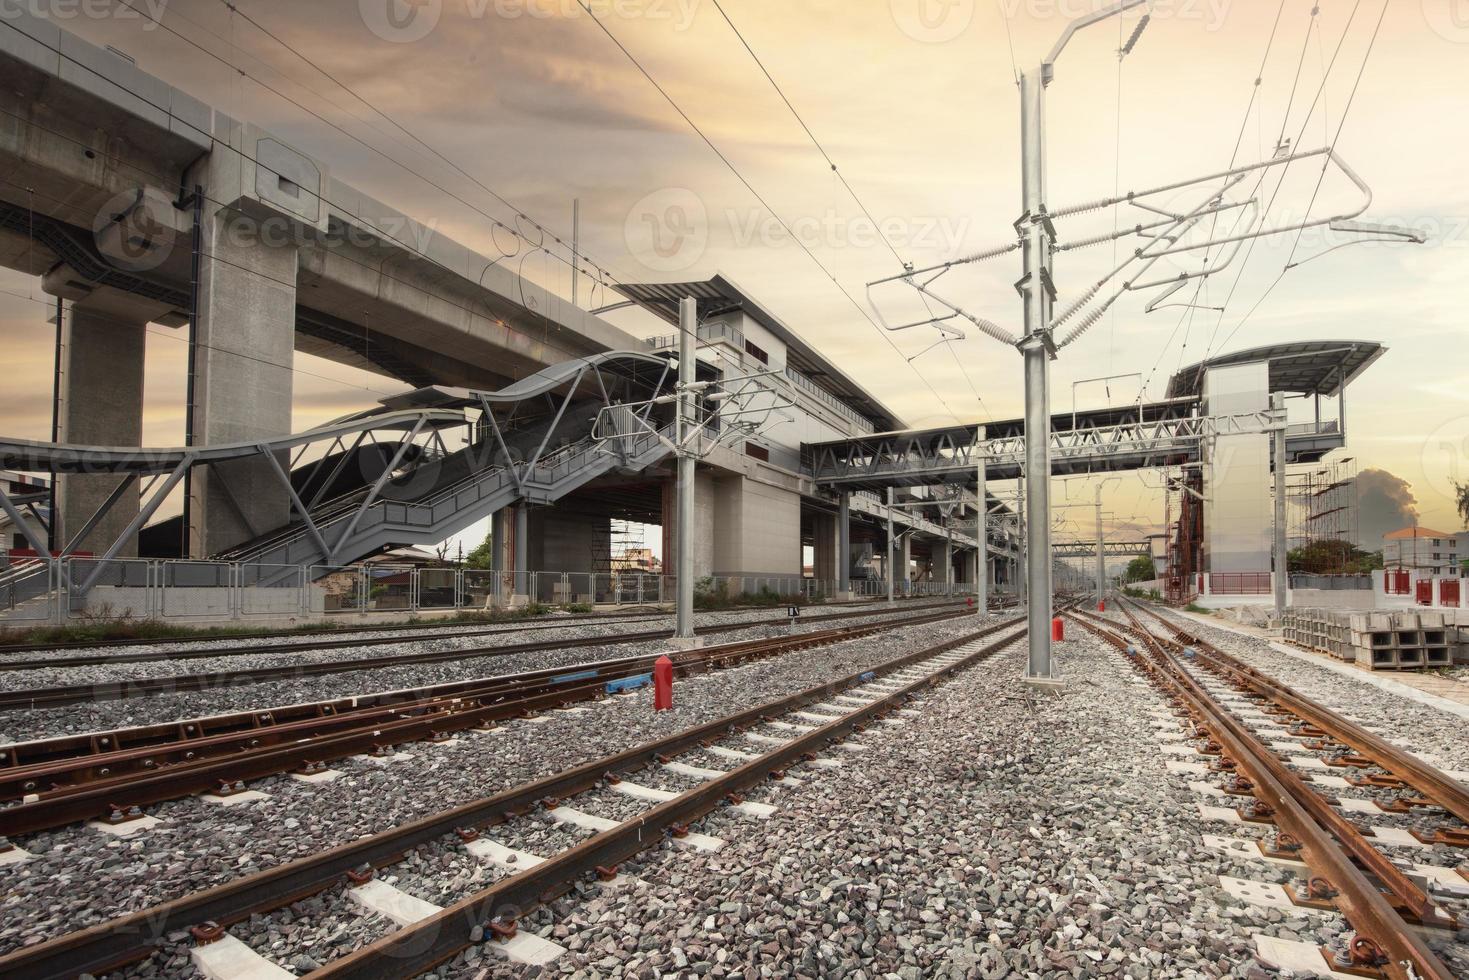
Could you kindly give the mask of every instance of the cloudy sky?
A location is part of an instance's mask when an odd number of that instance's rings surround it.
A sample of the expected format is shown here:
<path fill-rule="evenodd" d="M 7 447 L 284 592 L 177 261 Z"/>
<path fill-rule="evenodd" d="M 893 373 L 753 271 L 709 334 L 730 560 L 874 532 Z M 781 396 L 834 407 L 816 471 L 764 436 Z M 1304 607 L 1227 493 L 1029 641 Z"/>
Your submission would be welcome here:
<path fill-rule="evenodd" d="M 864 284 L 898 270 L 899 259 L 926 265 L 1002 244 L 1019 212 L 1019 125 L 1014 70 L 1037 63 L 1069 18 L 1096 8 L 1091 0 L 719 0 L 810 133 L 795 116 L 712 0 L 588 0 L 592 15 L 571 0 L 238 0 L 235 15 L 219 0 L 128 0 L 162 19 L 162 29 L 115 4 L 97 18 L 54 4 L 67 28 L 127 52 L 146 70 L 329 161 L 334 173 L 486 253 L 522 248 L 490 218 L 569 237 L 573 199 L 578 199 L 585 253 L 621 281 L 733 277 L 914 426 L 1019 415 L 1022 399 L 1019 355 L 978 333 L 915 357 L 937 338 L 929 329 L 883 338 Z M 1350 453 L 1361 467 L 1386 471 L 1373 486 L 1393 518 L 1413 512 L 1428 526 L 1456 528 L 1451 481 L 1469 479 L 1469 368 L 1462 315 L 1469 274 L 1469 200 L 1462 121 L 1469 106 L 1469 12 L 1460 0 L 1386 0 L 1359 1 L 1262 0 L 1154 0 L 1151 23 L 1125 60 L 1117 52 L 1138 21 L 1134 14 L 1079 34 L 1058 64 L 1048 103 L 1049 202 L 1053 210 L 1270 158 L 1283 140 L 1302 150 L 1332 144 L 1374 193 L 1363 219 L 1407 225 L 1428 234 L 1427 245 L 1356 243 L 1321 231 L 1267 238 L 1151 315 L 1142 310 L 1156 290 L 1127 295 L 1053 366 L 1055 409 L 1161 396 L 1170 373 L 1205 356 L 1293 338 L 1369 339 L 1391 349 L 1348 394 Z M 43 437 L 49 424 L 50 332 L 37 283 L 9 275 L 0 298 L 11 371 L 3 403 L 10 435 Z M 1269 228 L 1357 210 L 1363 198 L 1341 173 L 1312 158 L 1239 185 L 1231 200 L 1255 199 Z M 298 355 L 296 424 L 309 426 L 396 389 L 390 380 Z M 146 438 L 154 444 L 180 441 L 183 332 L 151 326 Z M 1014 253 L 947 274 L 944 295 L 1014 331 L 1020 329 Z M 1063 306 L 1141 242 L 1132 238 L 1060 254 L 1055 272 Z M 1155 477 L 1129 475 L 1106 489 L 1111 524 L 1149 529 L 1162 517 Z M 1061 239 L 1075 242 L 1149 219 L 1125 206 L 1058 221 Z M 914 319 L 922 308 L 900 289 L 878 289 L 870 298 L 892 323 Z M 567 264 L 522 250 L 524 274 L 569 291 Z M 1161 207 L 1189 209 L 1211 195 L 1217 181 L 1156 197 Z M 660 332 L 640 313 L 610 315 L 635 335 Z M 1154 267 L 1163 276 L 1198 267 L 1198 252 Z M 1073 483 L 1057 499 L 1091 500 L 1091 487 Z"/>

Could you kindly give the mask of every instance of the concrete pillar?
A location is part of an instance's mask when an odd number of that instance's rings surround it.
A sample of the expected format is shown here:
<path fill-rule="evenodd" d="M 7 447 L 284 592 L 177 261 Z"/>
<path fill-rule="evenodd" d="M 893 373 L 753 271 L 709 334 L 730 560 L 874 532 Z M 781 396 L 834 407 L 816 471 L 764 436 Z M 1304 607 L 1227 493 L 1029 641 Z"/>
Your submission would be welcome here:
<path fill-rule="evenodd" d="M 269 135 L 241 123 L 215 135 L 220 142 L 188 179 L 204 186 L 206 197 L 202 204 L 194 375 L 194 445 L 256 441 L 292 432 L 293 358 L 299 245 L 315 233 L 327 231 L 327 206 L 320 196 L 329 180 L 323 166 Z M 198 558 L 217 553 L 286 524 L 290 505 L 267 460 L 253 458 L 196 470 L 191 484 L 191 553 Z"/>
<path fill-rule="evenodd" d="M 933 576 L 935 581 L 945 585 L 953 584 L 953 564 L 949 541 L 945 538 L 936 540 L 931 547 L 932 551 L 934 571 Z"/>
<path fill-rule="evenodd" d="M 103 446 L 141 446 L 146 320 L 116 315 L 73 305 L 63 320 L 62 403 L 58 436 L 63 443 Z M 60 549 L 76 534 L 124 478 L 114 474 L 62 475 L 57 479 L 60 518 L 56 540 Z M 136 487 L 123 495 L 105 517 L 73 550 L 103 553 L 139 513 L 139 495 Z M 136 534 L 117 552 L 119 557 L 137 556 Z"/>
<path fill-rule="evenodd" d="M 911 553 L 912 533 L 902 535 L 901 541 L 898 572 L 899 581 L 903 582 L 906 590 L 912 579 L 912 558 Z"/>

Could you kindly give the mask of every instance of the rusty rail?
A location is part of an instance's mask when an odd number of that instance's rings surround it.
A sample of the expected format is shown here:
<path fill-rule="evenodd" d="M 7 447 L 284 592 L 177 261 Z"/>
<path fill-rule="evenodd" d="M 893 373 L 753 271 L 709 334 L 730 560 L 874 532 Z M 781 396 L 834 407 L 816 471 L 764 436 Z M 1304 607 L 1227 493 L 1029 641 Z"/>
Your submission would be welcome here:
<path fill-rule="evenodd" d="M 668 736 L 335 848 L 89 927 L 0 957 L 0 976 L 15 980 L 60 980 L 86 973 L 99 975 L 150 955 L 176 931 L 211 921 L 225 926 L 286 905 L 332 886 L 363 865 L 386 866 L 398 861 L 410 849 L 466 829 L 496 825 L 532 809 L 548 798 L 565 798 L 588 790 L 609 773 L 624 774 L 657 762 L 659 756 L 676 754 L 760 722 L 764 717 L 786 713 L 830 698 L 833 694 L 1015 626 L 1019 620 L 1010 620 L 895 658 L 870 669 L 711 721 Z"/>
<path fill-rule="evenodd" d="M 17 761 L 33 753 L 44 761 L 0 769 L 0 800 L 28 796 L 27 802 L 0 810 L 0 837 L 29 833 L 195 793 L 230 789 L 238 782 L 321 765 L 346 756 L 437 737 L 606 696 L 608 682 L 649 673 L 659 653 L 548 669 L 472 682 L 457 682 L 398 694 L 421 695 L 405 702 L 369 696 L 298 705 L 285 712 L 264 711 L 225 716 L 232 730 L 209 736 L 213 719 L 199 719 L 167 725 L 62 739 L 63 748 L 42 741 L 6 747 L 4 753 Z M 676 674 L 687 674 L 858 638 L 899 627 L 935 622 L 966 615 L 963 611 L 946 611 L 925 616 L 721 645 L 673 654 Z"/>
<path fill-rule="evenodd" d="M 1348 962 L 1324 962 L 1328 968 L 1346 971 L 1376 971 L 1392 980 L 1452 980 L 1454 975 L 1404 920 L 1384 894 L 1352 861 L 1361 859 L 1394 892 L 1419 893 L 1424 908 L 1434 912 L 1426 896 L 1334 810 L 1205 690 L 1151 632 L 1138 626 L 1136 634 L 1149 649 L 1149 656 L 1131 658 L 1208 735 L 1221 758 L 1222 768 L 1245 772 L 1259 817 L 1266 817 L 1277 826 L 1275 853 L 1299 857 L 1316 872 L 1311 891 L 1336 906 L 1356 931 L 1348 943 Z M 1113 631 L 1118 627 L 1090 616 L 1075 616 L 1076 620 L 1119 650 L 1127 648 L 1127 641 Z"/>

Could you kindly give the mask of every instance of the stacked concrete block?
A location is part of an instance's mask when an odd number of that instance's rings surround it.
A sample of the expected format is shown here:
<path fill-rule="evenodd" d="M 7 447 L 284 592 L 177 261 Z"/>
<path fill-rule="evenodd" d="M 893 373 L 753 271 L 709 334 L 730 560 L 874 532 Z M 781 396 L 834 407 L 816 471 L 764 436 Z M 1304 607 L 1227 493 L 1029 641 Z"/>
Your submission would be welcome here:
<path fill-rule="evenodd" d="M 1317 608 L 1296 608 L 1286 613 L 1283 636 L 1287 642 L 1375 670 L 1418 670 L 1446 667 L 1452 664 L 1461 641 L 1460 630 L 1455 614 L 1431 611 L 1351 612 Z M 1469 614 L 1460 613 L 1465 619 L 1465 632 L 1469 632 Z"/>

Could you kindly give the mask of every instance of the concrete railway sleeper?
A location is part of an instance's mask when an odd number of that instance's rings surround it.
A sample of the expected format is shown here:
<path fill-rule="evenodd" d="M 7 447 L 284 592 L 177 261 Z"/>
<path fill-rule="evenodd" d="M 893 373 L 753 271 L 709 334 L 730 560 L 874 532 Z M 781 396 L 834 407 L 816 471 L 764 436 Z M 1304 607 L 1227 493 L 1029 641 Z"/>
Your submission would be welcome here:
<path fill-rule="evenodd" d="M 1198 656 L 1197 662 L 1234 684 L 1273 703 L 1282 714 L 1294 718 L 1303 733 L 1315 736 L 1325 745 L 1350 750 L 1390 774 L 1392 778 L 1422 795 L 1404 802 L 1403 806 L 1424 805 L 1416 800 L 1426 801 L 1449 812 L 1469 826 L 1469 788 L 1444 772 L 1326 707 L 1297 693 L 1266 674 L 1249 666 L 1177 624 L 1140 604 L 1129 604 L 1169 630 L 1175 642 L 1195 650 Z M 1469 846 L 1469 834 L 1445 833 L 1433 842 Z"/>
<path fill-rule="evenodd" d="M 307 774 L 324 770 L 327 763 L 358 753 L 383 751 L 408 742 L 446 738 L 461 730 L 494 728 L 495 724 L 606 697 L 616 682 L 645 677 L 661 654 L 645 655 L 430 687 L 296 705 L 286 708 L 192 719 L 172 723 L 18 744 L 0 747 L 0 798 L 14 802 L 0 810 L 0 835 L 15 836 L 92 818 L 113 819 L 148 804 L 208 791 L 226 797 L 240 790 L 244 781 L 295 770 Z M 892 623 L 873 623 L 671 653 L 676 676 L 700 673 L 800 650 L 852 640 L 896 628 Z M 934 623 L 966 614 L 953 610 L 902 620 L 901 627 Z"/>
<path fill-rule="evenodd" d="M 615 881 L 620 863 L 664 841 L 691 847 L 717 846 L 718 842 L 693 833 L 688 825 L 713 809 L 727 806 L 756 819 L 771 812 L 768 806 L 744 803 L 740 792 L 774 779 L 797 784 L 785 771 L 801 764 L 833 765 L 813 753 L 900 709 L 923 690 L 1023 638 L 1020 620 L 1010 620 L 895 658 L 873 667 L 383 832 L 10 953 L 0 959 L 0 975 L 28 980 L 102 973 L 148 957 L 174 932 L 193 931 L 196 962 L 215 956 L 243 958 L 262 977 L 288 974 L 229 936 L 233 924 L 333 888 L 350 887 L 357 902 L 394 904 L 402 929 L 323 967 L 314 976 L 413 976 L 479 942 L 510 956 L 533 960 L 555 954 L 546 943 L 516 931 L 517 918 L 563 894 L 590 875 Z M 396 896 L 390 884 L 374 881 L 375 870 L 389 868 L 414 847 L 448 841 L 514 873 L 444 909 Z M 519 855 L 492 842 L 493 829 L 534 814 L 595 829 L 593 836 L 553 856 Z M 629 796 L 659 801 L 656 806 L 620 823 L 591 819 L 568 804 L 579 794 L 619 788 Z M 651 792 L 630 780 L 631 775 L 650 766 L 685 774 L 699 783 L 684 793 Z M 756 752 L 729 749 L 717 743 L 740 736 L 768 749 Z M 722 758 L 740 763 L 729 771 L 708 768 Z M 687 753 L 696 765 L 679 761 Z"/>
<path fill-rule="evenodd" d="M 1338 909 L 1355 930 L 1342 953 L 1323 949 L 1319 970 L 1399 980 L 1450 980 L 1454 975 L 1403 916 L 1404 911 L 1420 924 L 1453 926 L 1421 889 L 1293 771 L 1263 741 L 1220 703 L 1193 675 L 1169 645 L 1132 619 L 1129 629 L 1090 614 L 1076 614 L 1075 620 L 1118 650 L 1166 696 L 1203 741 L 1203 754 L 1217 757 L 1210 769 L 1224 776 L 1224 792 L 1255 797 L 1247 815 L 1251 821 L 1274 824 L 1276 831 L 1273 847 L 1260 846 L 1265 855 L 1303 862 L 1312 870 L 1307 899 Z M 1144 646 L 1141 656 L 1129 636 Z"/>
<path fill-rule="evenodd" d="M 387 656 L 300 663 L 207 673 L 187 674 L 24 689 L 0 692 L 0 712 L 119 700 L 160 695 L 238 687 L 281 680 L 290 680 L 416 664 L 425 664 L 553 650 L 661 641 L 669 639 L 669 631 L 658 630 L 524 643 L 418 652 Z M 789 621 L 784 617 L 703 627 L 699 635 L 734 632 Z M 859 610 L 805 617 L 803 623 L 815 623 L 884 615 L 885 610 Z M 949 602 L 905 607 L 892 619 L 900 621 L 914 613 L 938 609 L 965 609 L 962 603 Z M 261 647 L 250 647 L 248 652 L 279 652 Z M 223 655 L 218 651 L 211 651 L 210 656 Z"/>

